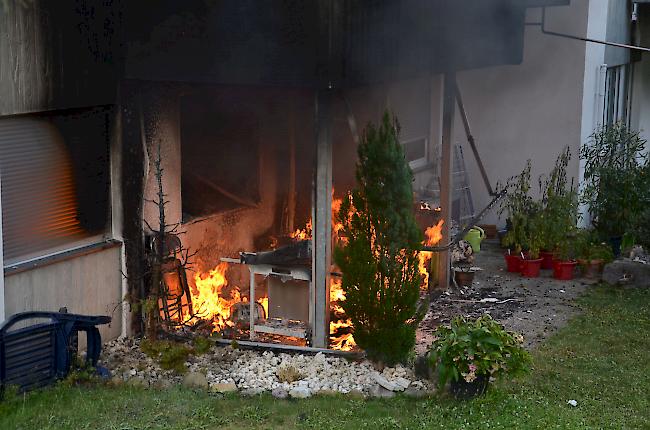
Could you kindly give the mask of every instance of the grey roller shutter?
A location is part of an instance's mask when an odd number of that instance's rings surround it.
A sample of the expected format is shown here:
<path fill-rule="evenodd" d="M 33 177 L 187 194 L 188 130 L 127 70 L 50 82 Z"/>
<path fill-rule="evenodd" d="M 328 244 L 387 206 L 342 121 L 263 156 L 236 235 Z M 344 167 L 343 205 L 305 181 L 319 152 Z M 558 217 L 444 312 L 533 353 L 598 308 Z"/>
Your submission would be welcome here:
<path fill-rule="evenodd" d="M 36 117 L 16 117 L 0 119 L 0 178 L 2 202 L 3 246 L 5 264 L 33 257 L 66 244 L 80 240 L 87 236 L 79 221 L 75 177 L 69 152 L 58 129 L 48 120 Z"/>

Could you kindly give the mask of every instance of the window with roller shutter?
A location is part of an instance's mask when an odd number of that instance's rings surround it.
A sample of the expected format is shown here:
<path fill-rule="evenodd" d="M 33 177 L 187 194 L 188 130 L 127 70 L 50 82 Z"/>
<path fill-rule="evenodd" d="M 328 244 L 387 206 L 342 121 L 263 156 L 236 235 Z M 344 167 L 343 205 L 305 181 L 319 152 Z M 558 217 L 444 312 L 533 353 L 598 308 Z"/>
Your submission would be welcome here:
<path fill-rule="evenodd" d="M 109 195 L 110 181 L 108 109 L 104 108 L 90 109 L 11 117 L 0 119 L 0 178 L 2 205 L 3 243 L 4 265 L 8 266 L 64 251 L 105 239 L 108 232 L 109 220 Z"/>

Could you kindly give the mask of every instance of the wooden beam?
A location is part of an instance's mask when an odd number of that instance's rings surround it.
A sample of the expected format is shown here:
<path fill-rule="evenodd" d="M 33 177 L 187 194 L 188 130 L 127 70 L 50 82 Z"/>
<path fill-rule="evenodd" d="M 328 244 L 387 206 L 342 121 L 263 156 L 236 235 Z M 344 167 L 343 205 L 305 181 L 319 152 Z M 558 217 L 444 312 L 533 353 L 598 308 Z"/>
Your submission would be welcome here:
<path fill-rule="evenodd" d="M 455 91 L 456 87 L 456 76 L 454 72 L 449 72 L 444 75 L 443 109 L 442 140 L 440 175 L 440 197 L 441 215 L 444 220 L 442 231 L 442 238 L 440 243 L 445 244 L 449 243 L 451 239 L 450 234 L 452 195 L 452 170 L 451 159 L 452 139 L 451 132 L 452 132 L 455 109 L 456 97 Z M 450 275 L 450 250 L 439 253 L 438 264 L 438 287 L 444 289 L 448 288 Z"/>
<path fill-rule="evenodd" d="M 331 265 L 331 210 L 332 188 L 332 154 L 331 113 L 332 95 L 330 90 L 323 90 L 316 95 L 316 151 L 314 183 L 312 255 L 313 260 L 312 271 L 312 288 L 313 296 L 310 301 L 310 316 L 312 316 L 312 346 L 318 348 L 324 348 L 328 347 L 330 306 L 329 299 L 329 289 Z"/>

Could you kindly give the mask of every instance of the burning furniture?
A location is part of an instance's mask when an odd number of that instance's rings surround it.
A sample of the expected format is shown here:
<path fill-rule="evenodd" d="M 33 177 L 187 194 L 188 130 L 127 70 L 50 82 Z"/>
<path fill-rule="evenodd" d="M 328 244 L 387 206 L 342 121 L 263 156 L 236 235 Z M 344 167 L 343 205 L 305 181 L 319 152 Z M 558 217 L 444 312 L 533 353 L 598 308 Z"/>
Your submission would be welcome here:
<path fill-rule="evenodd" d="M 315 323 L 314 318 L 315 290 L 312 282 L 311 265 L 311 242 L 305 240 L 276 250 L 257 253 L 242 252 L 240 262 L 248 266 L 250 273 L 250 297 L 255 297 L 256 285 L 256 276 L 260 275 L 266 278 L 267 286 L 267 293 L 268 313 L 264 320 L 257 321 L 253 318 L 249 318 L 249 336 L 251 340 L 256 340 L 256 333 L 265 333 L 303 339 L 310 345 Z M 249 300 L 250 306 L 249 315 L 255 315 L 255 304 L 254 300 Z"/>

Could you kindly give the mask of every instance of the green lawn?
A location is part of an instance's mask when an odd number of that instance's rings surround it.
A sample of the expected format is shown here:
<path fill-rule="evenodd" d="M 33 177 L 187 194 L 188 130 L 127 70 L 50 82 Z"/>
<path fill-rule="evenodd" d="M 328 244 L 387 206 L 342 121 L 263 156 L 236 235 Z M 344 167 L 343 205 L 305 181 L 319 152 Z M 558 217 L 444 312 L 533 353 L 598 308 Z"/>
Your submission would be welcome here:
<path fill-rule="evenodd" d="M 403 398 L 384 400 L 354 400 L 343 397 L 318 397 L 302 401 L 280 401 L 268 396 L 253 398 L 228 397 L 220 398 L 179 388 L 163 391 L 152 391 L 126 387 L 113 388 L 104 386 L 71 388 L 62 385 L 48 390 L 11 398 L 0 404 L 0 429 L 274 429 L 345 429 L 518 428 L 650 428 L 650 290 L 630 291 L 599 287 L 580 300 L 585 312 L 534 353 L 536 370 L 524 380 L 493 387 L 485 398 L 462 404 L 445 398 L 418 400 Z M 569 398 L 578 401 L 577 408 L 567 405 Z"/>

